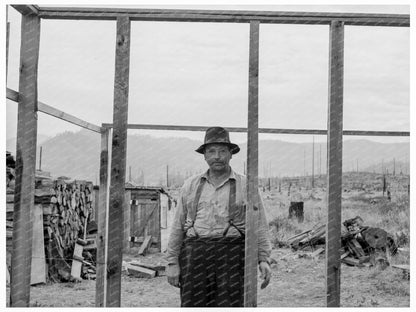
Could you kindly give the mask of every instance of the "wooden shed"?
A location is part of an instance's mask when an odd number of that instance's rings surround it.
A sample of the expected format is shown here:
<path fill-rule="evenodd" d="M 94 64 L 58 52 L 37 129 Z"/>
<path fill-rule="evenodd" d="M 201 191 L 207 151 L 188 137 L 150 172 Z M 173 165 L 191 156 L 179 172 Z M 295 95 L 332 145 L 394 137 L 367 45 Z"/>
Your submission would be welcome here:
<path fill-rule="evenodd" d="M 168 229 L 168 220 L 173 212 L 171 208 L 171 201 L 170 197 L 162 187 L 136 186 L 130 183 L 126 183 L 126 204 L 124 212 L 124 237 L 125 239 L 124 250 L 129 251 L 133 248 L 141 246 L 147 236 L 151 236 L 151 243 L 150 247 L 155 251 L 163 252 L 167 249 Z"/>

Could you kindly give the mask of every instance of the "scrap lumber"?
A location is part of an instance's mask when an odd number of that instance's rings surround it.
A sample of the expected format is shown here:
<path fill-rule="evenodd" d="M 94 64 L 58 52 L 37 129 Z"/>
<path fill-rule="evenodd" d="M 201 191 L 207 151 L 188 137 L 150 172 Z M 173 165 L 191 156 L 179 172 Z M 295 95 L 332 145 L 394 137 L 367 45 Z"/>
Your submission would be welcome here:
<path fill-rule="evenodd" d="M 165 274 L 165 265 L 144 263 L 139 261 L 133 261 L 128 263 L 131 265 L 141 267 L 152 270 L 156 272 L 156 276 L 161 276 Z"/>
<path fill-rule="evenodd" d="M 129 275 L 134 276 L 140 278 L 154 278 L 156 275 L 156 271 L 146 268 L 139 266 L 137 266 L 126 263 L 126 267 Z"/>
<path fill-rule="evenodd" d="M 318 256 L 325 251 L 325 248 L 321 247 L 317 249 L 311 254 L 312 258 L 314 258 Z"/>
<path fill-rule="evenodd" d="M 72 263 L 71 270 L 71 276 L 76 279 L 81 279 L 81 272 L 83 261 L 84 260 L 82 256 L 83 249 L 83 245 L 76 243 L 75 245 Z"/>
<path fill-rule="evenodd" d="M 151 235 L 147 235 L 139 250 L 139 255 L 145 255 L 145 254 L 150 246 L 151 245 L 152 237 Z"/>
<path fill-rule="evenodd" d="M 41 205 L 36 204 L 32 213 L 33 226 L 32 231 L 32 249 L 31 270 L 31 274 L 30 285 L 33 285 L 41 283 L 46 283 L 46 278 L 45 274 L 46 270 L 46 264 L 44 243 L 43 220 L 43 210 Z"/>

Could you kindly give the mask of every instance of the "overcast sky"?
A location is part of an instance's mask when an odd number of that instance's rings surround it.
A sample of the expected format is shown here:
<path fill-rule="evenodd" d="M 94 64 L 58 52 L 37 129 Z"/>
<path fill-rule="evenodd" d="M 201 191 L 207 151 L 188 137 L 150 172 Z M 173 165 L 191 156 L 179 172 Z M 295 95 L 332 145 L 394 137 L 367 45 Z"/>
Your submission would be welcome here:
<path fill-rule="evenodd" d="M 132 22 L 129 105 L 129 123 L 247 127 L 249 24 L 152 22 Z M 82 21 L 42 20 L 39 66 L 38 100 L 96 125 L 112 122 L 116 21 Z M 260 25 L 259 121 L 259 127 L 284 128 L 326 129 L 327 120 L 329 27 L 312 25 Z M 369 27 L 345 26 L 344 130 L 376 130 L 409 131 L 410 74 L 409 27 Z M 211 9 L 245 9 L 291 11 L 409 13 L 409 6 L 356 6 L 211 6 L 199 7 Z M 10 36 L 9 65 L 7 87 L 18 90 L 20 34 L 20 14 L 9 7 Z M 81 128 L 39 112 L 38 133 L 51 136 L 66 130 L 77 131 Z M 16 137 L 17 103 L 6 101 L 6 138 Z M 202 133 L 147 131 L 129 131 L 129 133 L 149 133 L 166 136 L 178 135 L 201 139 Z M 259 138 L 271 138 L 296 141 L 311 141 L 311 136 L 263 135 Z M 232 134 L 233 141 L 246 142 L 246 134 Z M 390 138 L 389 142 L 401 142 L 404 138 Z M 322 136 L 314 139 L 319 141 L 327 138 Z"/>

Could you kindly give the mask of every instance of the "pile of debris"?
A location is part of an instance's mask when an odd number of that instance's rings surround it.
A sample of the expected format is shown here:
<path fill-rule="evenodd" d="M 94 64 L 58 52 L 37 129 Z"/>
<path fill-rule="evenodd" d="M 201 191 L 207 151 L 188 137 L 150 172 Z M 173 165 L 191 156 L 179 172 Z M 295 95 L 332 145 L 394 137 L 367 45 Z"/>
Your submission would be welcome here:
<path fill-rule="evenodd" d="M 388 257 L 397 254 L 397 247 L 393 238 L 383 229 L 371 227 L 363 225 L 363 221 L 361 217 L 357 217 L 343 221 L 345 229 L 341 235 L 341 243 L 342 247 L 340 251 L 341 257 L 341 261 L 346 264 L 359 267 L 366 266 L 379 265 L 383 268 L 389 265 Z M 314 251 L 312 255 L 316 256 L 324 251 L 324 246 L 318 246 L 325 244 L 326 232 L 326 225 L 318 224 L 311 229 L 291 237 L 287 240 L 287 244 L 294 250 L 301 250 L 309 247 Z"/>

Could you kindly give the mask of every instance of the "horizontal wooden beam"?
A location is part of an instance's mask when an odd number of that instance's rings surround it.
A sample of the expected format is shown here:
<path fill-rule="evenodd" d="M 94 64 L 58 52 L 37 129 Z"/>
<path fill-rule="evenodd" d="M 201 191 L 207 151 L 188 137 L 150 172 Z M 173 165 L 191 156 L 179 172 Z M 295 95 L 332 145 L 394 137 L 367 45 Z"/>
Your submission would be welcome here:
<path fill-rule="evenodd" d="M 71 123 L 90 130 L 101 134 L 102 129 L 101 127 L 82 120 L 74 116 L 59 110 L 40 101 L 38 101 L 37 104 L 38 111 L 42 112 L 55 117 Z M 6 91 L 6 95 L 7 99 L 17 102 L 19 99 L 19 93 L 11 89 L 7 88 Z"/>
<path fill-rule="evenodd" d="M 34 14 L 38 15 L 39 13 L 39 7 L 36 5 L 10 5 L 16 10 L 23 15 Z"/>
<path fill-rule="evenodd" d="M 160 130 L 187 131 L 199 131 L 203 132 L 210 127 L 206 126 L 185 126 L 165 125 L 143 124 L 128 124 L 127 127 L 129 129 L 137 129 Z M 265 128 L 259 128 L 259 133 L 282 134 L 293 134 L 316 135 L 327 135 L 327 130 L 303 129 L 287 129 Z M 402 131 L 371 131 L 349 130 L 344 130 L 342 134 L 347 135 L 370 136 L 410 136 L 410 132 Z M 230 132 L 240 132 L 244 133 L 247 132 L 247 128 L 239 127 L 224 127 Z M 108 128 L 112 128 L 112 124 L 108 123 L 103 123 L 101 127 Z"/>
<path fill-rule="evenodd" d="M 40 17 L 46 19 L 107 20 L 116 20 L 117 16 L 123 15 L 127 16 L 133 21 L 163 21 L 186 22 L 216 22 L 239 23 L 248 23 L 252 20 L 256 20 L 262 23 L 291 24 L 324 24 L 328 25 L 334 20 L 342 21 L 347 25 L 376 26 L 383 26 L 410 27 L 410 15 L 406 14 L 377 14 L 355 13 L 327 13 L 305 12 L 251 11 L 221 10 L 183 10 L 161 9 L 124 9 L 104 8 L 50 7 L 42 7 L 39 12 Z"/>

